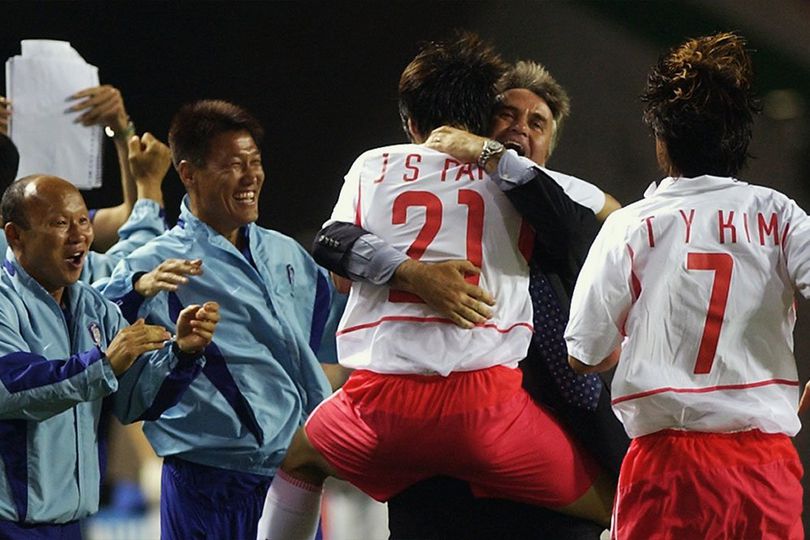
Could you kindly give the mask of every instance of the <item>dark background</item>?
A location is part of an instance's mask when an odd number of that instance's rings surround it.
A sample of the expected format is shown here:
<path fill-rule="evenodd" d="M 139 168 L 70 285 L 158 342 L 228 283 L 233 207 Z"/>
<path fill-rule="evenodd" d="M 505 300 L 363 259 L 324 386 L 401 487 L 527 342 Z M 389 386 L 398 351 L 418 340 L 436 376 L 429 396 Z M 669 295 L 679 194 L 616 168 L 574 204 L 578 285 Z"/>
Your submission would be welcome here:
<path fill-rule="evenodd" d="M 358 154 L 371 147 L 404 141 L 396 110 L 396 87 L 400 71 L 414 55 L 420 40 L 442 37 L 455 27 L 473 30 L 496 43 L 507 59 L 531 58 L 545 63 L 572 97 L 572 114 L 549 166 L 594 181 L 625 204 L 639 198 L 650 181 L 659 179 L 652 140 L 641 123 L 639 99 L 647 70 L 665 48 L 691 37 L 719 30 L 738 30 L 747 36 L 754 50 L 758 84 L 766 109 L 757 122 L 751 150 L 755 157 L 741 179 L 778 188 L 809 209 L 810 148 L 807 109 L 810 92 L 810 38 L 805 36 L 810 19 L 810 7 L 806 0 L 721 0 L 661 2 L 284 2 L 0 2 L 0 56 L 18 55 L 20 39 L 43 38 L 68 40 L 89 63 L 99 66 L 101 81 L 117 86 L 139 131 L 150 131 L 164 140 L 172 113 L 184 102 L 201 98 L 223 98 L 251 109 L 267 129 L 263 150 L 267 178 L 263 191 L 261 224 L 296 237 L 307 244 L 331 211 L 344 173 Z M 121 202 L 113 146 L 107 142 L 105 187 L 86 194 L 90 206 L 101 207 Z M 803 382 L 810 376 L 810 318 L 806 301 L 800 301 L 795 347 Z M 176 216 L 182 188 L 172 171 L 163 186 L 170 219 Z M 810 464 L 810 437 L 806 429 L 795 439 L 806 466 Z"/>

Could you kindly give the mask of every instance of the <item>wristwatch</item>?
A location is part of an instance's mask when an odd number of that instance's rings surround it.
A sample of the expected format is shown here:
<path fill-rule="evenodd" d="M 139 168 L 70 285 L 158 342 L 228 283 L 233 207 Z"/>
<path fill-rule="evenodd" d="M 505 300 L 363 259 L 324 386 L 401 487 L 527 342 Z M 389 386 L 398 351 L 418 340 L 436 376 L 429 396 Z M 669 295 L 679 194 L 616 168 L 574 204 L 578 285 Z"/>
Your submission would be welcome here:
<path fill-rule="evenodd" d="M 504 145 L 497 141 L 490 139 L 485 139 L 482 150 L 478 158 L 477 164 L 481 169 L 485 168 L 487 162 L 493 157 L 501 155 L 505 150 Z"/>

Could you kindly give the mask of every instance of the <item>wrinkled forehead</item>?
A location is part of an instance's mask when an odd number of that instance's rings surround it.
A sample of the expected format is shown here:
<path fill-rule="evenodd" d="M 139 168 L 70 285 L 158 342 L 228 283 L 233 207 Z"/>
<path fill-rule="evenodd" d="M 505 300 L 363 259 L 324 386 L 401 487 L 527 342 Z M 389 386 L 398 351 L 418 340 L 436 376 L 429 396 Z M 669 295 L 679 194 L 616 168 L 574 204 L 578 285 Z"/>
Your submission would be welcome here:
<path fill-rule="evenodd" d="M 530 90 L 523 88 L 514 88 L 505 91 L 498 96 L 497 107 L 502 108 L 510 108 L 540 115 L 544 117 L 550 117 L 552 113 L 545 99 L 539 96 Z"/>

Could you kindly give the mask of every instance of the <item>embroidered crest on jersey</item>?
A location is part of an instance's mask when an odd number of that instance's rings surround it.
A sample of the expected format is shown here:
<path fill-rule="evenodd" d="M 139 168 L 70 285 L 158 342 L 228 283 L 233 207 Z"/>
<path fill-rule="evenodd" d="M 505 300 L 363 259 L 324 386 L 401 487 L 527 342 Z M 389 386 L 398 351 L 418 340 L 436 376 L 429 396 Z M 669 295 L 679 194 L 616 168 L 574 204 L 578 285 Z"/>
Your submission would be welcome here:
<path fill-rule="evenodd" d="M 288 264 L 286 268 L 287 268 L 287 274 L 288 280 L 291 286 L 294 286 L 295 272 L 295 271 L 292 265 Z"/>
<path fill-rule="evenodd" d="M 89 333 L 95 345 L 100 348 L 101 344 L 102 334 L 99 325 L 95 322 L 91 322 L 88 326 Z"/>

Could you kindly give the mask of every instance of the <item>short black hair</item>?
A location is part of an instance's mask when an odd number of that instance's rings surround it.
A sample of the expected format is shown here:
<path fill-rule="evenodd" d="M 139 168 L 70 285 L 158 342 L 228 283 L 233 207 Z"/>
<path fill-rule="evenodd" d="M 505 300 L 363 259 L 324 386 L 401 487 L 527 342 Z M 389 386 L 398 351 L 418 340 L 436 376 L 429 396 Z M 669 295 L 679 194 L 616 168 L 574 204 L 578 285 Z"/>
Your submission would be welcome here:
<path fill-rule="evenodd" d="M 491 115 L 497 94 L 497 81 L 508 67 L 492 46 L 473 33 L 455 31 L 453 37 L 445 41 L 433 41 L 422 44 L 420 51 L 404 70 L 399 81 L 399 107 L 400 115 L 407 133 L 407 119 L 411 120 L 425 137 L 432 130 L 442 125 L 452 125 L 480 135 L 487 134 Z"/>
<path fill-rule="evenodd" d="M 725 32 L 689 40 L 665 53 L 649 73 L 645 92 L 642 97 L 644 104 L 643 120 L 665 144 L 670 164 L 679 175 L 692 177 L 708 174 L 720 176 L 735 176 L 746 163 L 754 115 L 760 111 L 759 101 L 752 89 L 753 70 L 745 39 L 733 33 Z"/>
<path fill-rule="evenodd" d="M 168 137 L 174 166 L 177 167 L 182 160 L 186 160 L 199 167 L 204 167 L 211 140 L 222 133 L 236 131 L 246 131 L 250 134 L 257 146 L 261 146 L 264 132 L 258 121 L 242 107 L 223 100 L 201 100 L 182 106 L 172 119 Z"/>

